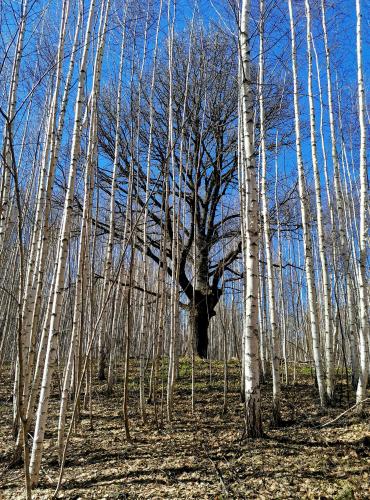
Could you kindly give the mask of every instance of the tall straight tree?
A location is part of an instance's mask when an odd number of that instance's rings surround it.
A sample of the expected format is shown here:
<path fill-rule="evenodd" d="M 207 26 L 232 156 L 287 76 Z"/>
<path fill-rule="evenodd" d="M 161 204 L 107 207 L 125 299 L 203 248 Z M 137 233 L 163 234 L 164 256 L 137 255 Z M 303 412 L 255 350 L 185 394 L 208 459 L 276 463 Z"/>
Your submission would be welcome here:
<path fill-rule="evenodd" d="M 37 412 L 33 446 L 31 458 L 31 483 L 34 487 L 38 482 L 47 416 L 52 377 L 55 368 L 57 352 L 58 322 L 61 314 L 62 298 L 62 290 L 64 286 L 64 279 L 67 257 L 71 223 L 77 166 L 80 152 L 81 132 L 81 122 L 84 99 L 84 89 L 86 81 L 86 72 L 95 6 L 95 0 L 91 0 L 89 11 L 78 81 L 78 88 L 75 106 L 73 137 L 68 185 L 66 193 L 62 225 L 60 231 L 59 241 L 60 249 L 58 255 L 54 286 L 51 293 L 52 301 L 52 306 L 48 340 L 41 390 Z"/>
<path fill-rule="evenodd" d="M 323 289 L 324 315 L 325 343 L 326 375 L 326 391 L 328 403 L 332 400 L 334 391 L 334 371 L 333 348 L 333 332 L 332 319 L 330 280 L 327 261 L 327 247 L 325 241 L 320 177 L 316 138 L 316 124 L 314 102 L 312 75 L 312 56 L 311 47 L 312 43 L 311 22 L 311 10 L 309 0 L 305 0 L 305 5 L 307 25 L 306 24 L 307 46 L 308 72 L 308 92 L 310 120 L 311 155 L 314 174 L 316 209 L 317 223 L 318 243 L 321 267 Z"/>
<path fill-rule="evenodd" d="M 50 156 L 48 168 L 41 175 L 45 177 L 44 182 L 39 191 L 36 209 L 36 227 L 38 220 L 38 210 L 43 211 L 43 220 L 39 228 L 35 228 L 37 235 L 37 255 L 33 273 L 32 284 L 24 301 L 24 324 L 26 341 L 29 345 L 28 360 L 26 368 L 26 375 L 25 400 L 28 395 L 27 418 L 29 422 L 33 419 L 34 411 L 34 405 L 41 376 L 41 369 L 45 360 L 47 334 L 50 315 L 46 314 L 39 347 L 36 366 L 34 370 L 37 331 L 42 309 L 42 294 L 45 285 L 44 281 L 47 274 L 47 258 L 50 247 L 49 239 L 51 235 L 50 213 L 52 212 L 52 191 L 55 178 L 55 172 L 59 154 L 70 92 L 72 84 L 77 49 L 79 41 L 79 36 L 82 26 L 82 8 L 80 4 L 75 28 L 75 32 L 70 61 L 64 88 L 56 130 L 50 130 L 53 138 L 50 148 Z M 54 94 L 52 106 L 50 113 L 57 115 L 56 107 L 61 68 L 58 67 L 63 64 L 63 54 L 65 33 L 60 33 L 57 61 L 56 76 L 54 87 Z M 30 255 L 28 266 L 34 266 Z M 61 21 L 61 27 L 65 31 L 66 27 Z M 68 7 L 66 2 L 63 7 Z"/>
<path fill-rule="evenodd" d="M 259 263 L 259 237 L 257 176 L 256 167 L 254 138 L 253 101 L 251 81 L 251 67 L 249 23 L 250 19 L 251 7 L 249 0 L 242 0 L 239 29 L 239 43 L 241 76 L 240 89 L 241 111 L 242 116 L 240 129 L 242 136 L 241 140 L 242 150 L 241 161 L 242 183 L 241 188 L 245 193 L 243 197 L 245 202 L 241 212 L 242 235 L 245 240 L 242 244 L 245 248 L 244 261 L 246 291 L 244 295 L 244 325 L 243 330 L 245 390 L 245 432 L 248 437 L 259 437 L 263 435 L 261 409 L 259 361 L 258 302 L 259 279 L 258 275 Z"/>
<path fill-rule="evenodd" d="M 367 275 L 366 267 L 367 263 L 368 234 L 367 225 L 368 191 L 367 168 L 366 139 L 365 110 L 365 93 L 362 60 L 361 11 L 360 0 L 356 0 L 356 16 L 357 22 L 356 37 L 357 59 L 357 79 L 358 101 L 360 132 L 360 233 L 359 237 L 360 241 L 360 256 L 359 289 L 360 301 L 359 305 L 360 313 L 360 373 L 358 383 L 356 398 L 358 403 L 365 399 L 367 386 L 369 365 L 368 340 L 369 333 L 368 300 Z"/>
<path fill-rule="evenodd" d="M 64 431 L 66 412 L 66 408 L 70 386 L 70 382 L 72 375 L 73 359 L 78 348 L 78 340 L 83 326 L 82 319 L 84 316 L 84 301 L 83 296 L 84 284 L 84 275 L 87 271 L 86 263 L 88 250 L 88 242 L 90 242 L 93 183 L 95 173 L 97 158 L 96 138 L 97 130 L 97 110 L 99 86 L 104 44 L 110 0 L 107 0 L 107 4 L 104 16 L 101 17 L 98 37 L 99 43 L 98 50 L 96 56 L 93 80 L 93 86 L 91 97 L 90 124 L 89 131 L 87 157 L 86 161 L 85 170 L 84 205 L 80 233 L 80 239 L 78 253 L 78 263 L 76 279 L 75 301 L 74 306 L 71 337 L 69 354 L 64 379 L 59 421 L 58 430 L 58 439 L 59 457 L 62 457 L 64 445 Z M 75 375 L 76 375 L 78 363 L 75 362 Z M 107 297 L 103 297 L 103 305 Z"/>
<path fill-rule="evenodd" d="M 22 1 L 22 8 L 15 52 L 14 56 L 8 100 L 7 112 L 5 120 L 2 157 L 1 165 L 0 204 L 0 251 L 2 250 L 9 213 L 9 209 L 12 165 L 13 161 L 12 154 L 12 138 L 17 100 L 17 93 L 19 82 L 19 75 L 23 49 L 28 7 L 28 0 Z"/>
<path fill-rule="evenodd" d="M 271 358 L 273 385 L 273 403 L 272 420 L 275 425 L 279 425 L 281 420 L 280 411 L 281 385 L 280 380 L 279 333 L 276 310 L 274 271 L 272 259 L 272 248 L 270 225 L 270 217 L 268 209 L 267 187 L 266 174 L 267 165 L 266 150 L 266 136 L 264 110 L 264 42 L 265 4 L 264 0 L 260 0 L 260 36 L 259 59 L 259 79 L 258 83 L 259 93 L 260 124 L 261 172 L 261 191 L 263 230 L 267 268 L 268 309 L 272 340 L 271 345 Z"/>
<path fill-rule="evenodd" d="M 310 329 L 313 347 L 313 354 L 321 405 L 326 406 L 326 398 L 325 383 L 321 356 L 320 343 L 319 327 L 317 307 L 317 297 L 314 278 L 312 239 L 309 216 L 309 201 L 304 170 L 303 156 L 302 152 L 299 98 L 296 46 L 295 25 L 292 3 L 292 0 L 288 0 L 290 25 L 291 47 L 292 67 L 294 91 L 294 113 L 297 167 L 298 171 L 298 182 L 303 234 L 304 251 L 307 286 Z"/>

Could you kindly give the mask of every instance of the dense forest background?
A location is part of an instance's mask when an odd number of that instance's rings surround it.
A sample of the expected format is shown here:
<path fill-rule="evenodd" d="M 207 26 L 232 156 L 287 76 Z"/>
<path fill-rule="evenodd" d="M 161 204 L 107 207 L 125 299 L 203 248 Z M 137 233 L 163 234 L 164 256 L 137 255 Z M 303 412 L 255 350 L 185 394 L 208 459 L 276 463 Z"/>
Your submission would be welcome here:
<path fill-rule="evenodd" d="M 312 414 L 312 426 L 318 428 L 342 413 L 354 419 L 356 442 L 362 451 L 368 446 L 363 417 L 367 415 L 369 360 L 369 271 L 367 135 L 369 120 L 365 90 L 369 74 L 368 23 L 370 6 L 360 0 L 329 3 L 324 0 L 267 1 L 107 0 L 24 0 L 17 2 L 4 0 L 0 6 L 0 110 L 1 144 L 0 225 L 0 340 L 1 414 L 6 422 L 3 432 L 5 472 L 16 474 L 22 464 L 27 498 L 42 487 L 43 450 L 50 448 L 58 467 L 51 488 L 63 491 L 63 476 L 84 423 L 96 440 L 94 418 L 118 419 L 126 445 L 151 432 L 172 432 L 175 441 L 182 417 L 191 427 L 192 415 L 197 421 L 196 453 L 205 454 L 206 434 L 217 440 L 224 429 L 218 422 L 212 434 L 213 417 L 221 414 L 231 441 L 241 432 L 242 440 L 265 438 L 269 426 L 284 440 L 286 426 L 302 423 L 301 409 Z M 206 453 L 205 460 L 213 467 L 223 496 L 249 495 L 235 486 L 234 470 L 227 479 L 214 458 Z M 334 493 L 348 486 L 336 483 Z M 152 458 L 157 440 L 150 444 Z M 313 494 L 311 482 L 305 494 Z M 353 495 L 360 483 L 352 484 Z"/>

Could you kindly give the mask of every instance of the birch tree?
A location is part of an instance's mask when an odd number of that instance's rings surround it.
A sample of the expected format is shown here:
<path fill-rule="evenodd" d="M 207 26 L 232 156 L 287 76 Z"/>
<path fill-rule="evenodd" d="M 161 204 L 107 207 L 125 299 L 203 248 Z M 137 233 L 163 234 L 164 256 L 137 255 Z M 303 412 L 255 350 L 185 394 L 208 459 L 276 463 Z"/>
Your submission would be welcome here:
<path fill-rule="evenodd" d="M 266 170 L 267 166 L 266 149 L 266 137 L 264 107 L 264 97 L 263 93 L 264 85 L 264 25 L 265 7 L 264 0 L 260 0 L 260 34 L 259 57 L 259 99 L 261 150 L 261 195 L 262 205 L 263 233 L 267 266 L 267 276 L 268 298 L 269 302 L 268 307 L 272 341 L 271 358 L 273 385 L 273 401 L 272 420 L 275 425 L 279 425 L 281 420 L 280 411 L 280 391 L 280 360 L 279 358 L 280 344 L 277 319 L 276 315 L 275 282 L 274 275 L 270 226 L 267 192 Z"/>
<path fill-rule="evenodd" d="M 312 249 L 312 238 L 308 210 L 309 199 L 307 194 L 307 190 L 304 169 L 301 140 L 298 78 L 295 31 L 295 24 L 293 12 L 292 1 L 288 0 L 290 27 L 292 67 L 294 92 L 294 113 L 297 167 L 301 215 L 302 219 L 305 262 L 306 278 L 307 282 L 310 329 L 313 346 L 313 355 L 315 363 L 316 374 L 321 404 L 324 408 L 326 404 L 326 392 L 321 355 L 320 344 L 319 327 L 317 309 L 317 296 L 314 279 L 314 275 Z"/>
<path fill-rule="evenodd" d="M 0 250 L 2 250 L 4 244 L 4 240 L 9 214 L 9 205 L 10 199 L 12 163 L 13 162 L 12 153 L 12 138 L 14 126 L 14 120 L 17 102 L 17 93 L 19 82 L 19 75 L 22 56 L 28 9 L 28 1 L 24 0 L 21 5 L 21 14 L 15 51 L 11 75 L 11 79 L 8 97 L 8 103 L 3 134 L 3 147 L 1 167 L 0 202 Z"/>
<path fill-rule="evenodd" d="M 92 198 L 97 156 L 97 150 L 96 146 L 97 140 L 97 109 L 103 50 L 109 10 L 109 0 L 104 13 L 101 17 L 98 36 L 98 47 L 95 60 L 93 80 L 93 87 L 91 97 L 92 102 L 91 106 L 87 156 L 85 168 L 85 173 L 84 204 L 81 224 L 79 248 L 78 249 L 78 265 L 76 281 L 75 299 L 69 355 L 65 372 L 62 392 L 58 430 L 58 438 L 59 456 L 61 458 L 64 447 L 64 428 L 66 412 L 66 408 L 72 375 L 73 359 L 77 350 L 79 336 L 83 327 L 81 323 L 84 312 L 84 305 L 83 291 L 86 286 L 86 280 L 83 279 L 87 269 L 86 263 L 87 259 L 88 246 L 90 239 L 91 227 Z M 78 363 L 75 363 L 75 374 L 76 374 Z M 106 296 L 103 296 L 103 304 L 106 300 Z M 112 194 L 114 200 L 114 190 Z"/>
<path fill-rule="evenodd" d="M 240 93 L 242 121 L 241 119 L 242 149 L 243 153 L 241 163 L 243 189 L 245 193 L 245 205 L 242 209 L 242 219 L 243 229 L 242 233 L 245 239 L 245 284 L 246 288 L 245 295 L 245 323 L 243 328 L 245 388 L 245 429 L 247 437 L 260 437 L 263 433 L 262 428 L 259 363 L 258 302 L 258 291 L 259 287 L 258 272 L 259 247 L 258 240 L 259 236 L 258 221 L 258 206 L 253 119 L 253 102 L 251 88 L 251 68 L 249 38 L 250 0 L 243 0 L 241 6 L 239 32 L 239 43 L 241 72 Z"/>
<path fill-rule="evenodd" d="M 369 339 L 369 324 L 368 309 L 369 305 L 368 298 L 367 271 L 368 231 L 367 225 L 368 210 L 368 189 L 367 168 L 365 106 L 365 93 L 362 58 L 362 40 L 361 25 L 362 17 L 360 0 L 356 0 L 356 42 L 357 64 L 357 79 L 358 107 L 360 130 L 360 225 L 359 244 L 360 249 L 359 295 L 360 327 L 360 372 L 356 396 L 358 404 L 366 397 L 366 391 L 368 379 L 369 365 L 369 349 L 368 345 Z"/>
<path fill-rule="evenodd" d="M 65 200 L 63 219 L 60 234 L 60 247 L 53 291 L 52 307 L 48 341 L 40 395 L 36 417 L 36 421 L 31 459 L 31 482 L 33 486 L 37 485 L 41 463 L 42 448 L 44 437 L 52 375 L 55 368 L 56 356 L 57 326 L 61 311 L 62 290 L 64 283 L 64 275 L 66 263 L 73 205 L 76 172 L 80 149 L 81 127 L 81 121 L 84 98 L 84 89 L 86 78 L 86 70 L 95 6 L 95 1 L 91 0 L 79 73 L 78 88 L 75 105 L 73 137 L 68 185 Z"/>
<path fill-rule="evenodd" d="M 316 129 L 316 123 L 314 103 L 313 88 L 312 61 L 311 44 L 312 46 L 311 10 L 309 0 L 305 0 L 305 7 L 307 23 L 306 29 L 307 41 L 308 81 L 308 92 L 310 119 L 311 155 L 314 174 L 316 209 L 318 236 L 318 241 L 323 287 L 325 346 L 326 374 L 326 395 L 328 403 L 332 401 L 334 393 L 334 373 L 333 350 L 333 335 L 330 280 L 327 261 L 327 254 L 328 250 L 325 241 L 322 204 L 321 186 L 318 157 L 317 154 Z"/>

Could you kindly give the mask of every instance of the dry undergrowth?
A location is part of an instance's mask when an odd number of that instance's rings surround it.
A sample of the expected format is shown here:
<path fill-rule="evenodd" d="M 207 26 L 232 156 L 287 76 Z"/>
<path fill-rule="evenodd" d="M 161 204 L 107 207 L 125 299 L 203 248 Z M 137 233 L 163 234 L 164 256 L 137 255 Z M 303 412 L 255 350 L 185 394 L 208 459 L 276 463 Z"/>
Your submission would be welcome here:
<path fill-rule="evenodd" d="M 206 499 L 236 498 L 285 499 L 319 498 L 324 499 L 370 499 L 370 438 L 368 420 L 360 420 L 352 412 L 323 430 L 318 427 L 337 415 L 347 407 L 345 391 L 337 406 L 323 414 L 317 404 L 317 395 L 308 370 L 301 370 L 297 385 L 283 388 L 283 417 L 286 423 L 284 428 L 272 429 L 266 424 L 266 437 L 261 440 L 240 442 L 243 419 L 238 387 L 239 371 L 235 362 L 231 363 L 227 413 L 222 415 L 223 395 L 222 364 L 213 364 L 213 379 L 210 383 L 208 363 L 197 361 L 196 395 L 195 412 L 191 414 L 190 366 L 183 360 L 180 367 L 180 377 L 176 394 L 173 425 L 166 424 L 158 431 L 153 423 L 153 406 L 148 407 L 148 425 L 141 424 L 137 407 L 138 394 L 136 382 L 131 382 L 130 420 L 132 433 L 132 443 L 125 442 L 121 416 L 122 392 L 119 380 L 114 393 L 108 396 L 104 384 L 94 385 L 94 404 L 93 431 L 86 411 L 82 413 L 82 419 L 69 447 L 63 484 L 59 497 L 68 499 L 181 498 Z M 13 445 L 11 430 L 11 382 L 9 378 L 0 386 L 0 499 L 24 498 L 22 466 L 10 466 L 10 458 Z M 56 391 L 51 403 L 51 420 L 46 439 L 40 485 L 33 497 L 39 499 L 51 498 L 58 476 L 55 443 L 58 396 Z M 269 417 L 271 386 L 266 383 L 263 387 L 263 408 L 266 422 Z"/>

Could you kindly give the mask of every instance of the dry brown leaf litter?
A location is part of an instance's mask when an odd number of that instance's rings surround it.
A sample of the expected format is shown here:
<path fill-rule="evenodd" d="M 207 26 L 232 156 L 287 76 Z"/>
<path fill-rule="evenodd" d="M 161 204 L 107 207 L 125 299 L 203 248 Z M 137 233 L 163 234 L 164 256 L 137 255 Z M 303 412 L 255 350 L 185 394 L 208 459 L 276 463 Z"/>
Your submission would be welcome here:
<path fill-rule="evenodd" d="M 346 408 L 346 390 L 342 389 L 342 400 L 324 414 L 317 405 L 318 397 L 310 376 L 303 369 L 296 386 L 283 387 L 283 417 L 288 426 L 278 429 L 269 429 L 266 424 L 266 437 L 255 441 L 240 441 L 243 424 L 243 413 L 239 395 L 239 370 L 235 362 L 231 363 L 227 414 L 222 414 L 223 397 L 222 364 L 213 363 L 213 381 L 209 382 L 208 363 L 197 361 L 196 394 L 195 413 L 191 414 L 191 384 L 187 362 L 183 360 L 175 400 L 174 420 L 171 425 L 165 423 L 162 429 L 157 430 L 153 422 L 154 408 L 148 404 L 148 424 L 141 423 L 137 406 L 138 388 L 133 378 L 130 387 L 130 417 L 132 443 L 126 442 L 121 419 L 122 392 L 119 380 L 112 395 L 107 395 L 104 384 L 94 384 L 93 430 L 91 430 L 87 412 L 83 411 L 78 430 L 71 440 L 68 453 L 63 484 L 59 497 L 72 500 L 83 499 L 155 499 L 159 498 L 216 499 L 234 498 L 259 499 L 370 499 L 370 436 L 368 419 L 361 420 L 352 412 L 331 426 L 320 430 L 319 425 L 334 417 Z M 0 388 L 0 482 L 0 499 L 24 499 L 22 466 L 12 467 L 9 462 L 13 445 L 11 423 L 11 382 L 9 377 Z M 55 444 L 58 403 L 58 395 L 56 391 L 50 406 L 50 422 L 47 435 L 39 488 L 34 491 L 34 499 L 50 499 L 54 491 L 59 472 Z M 271 385 L 263 385 L 263 406 L 265 421 L 268 422 L 271 403 Z"/>

